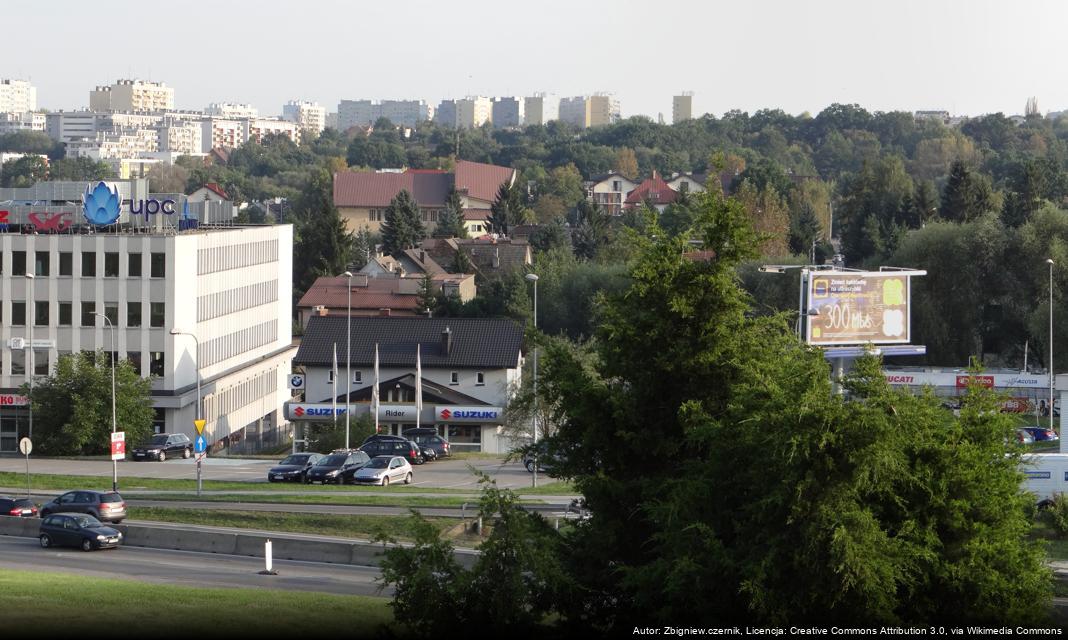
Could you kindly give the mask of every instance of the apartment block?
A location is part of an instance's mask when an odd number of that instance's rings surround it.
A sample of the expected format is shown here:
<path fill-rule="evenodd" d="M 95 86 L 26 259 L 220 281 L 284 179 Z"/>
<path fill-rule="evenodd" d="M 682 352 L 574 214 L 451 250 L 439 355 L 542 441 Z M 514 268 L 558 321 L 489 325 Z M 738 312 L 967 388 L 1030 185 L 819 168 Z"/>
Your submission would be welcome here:
<path fill-rule="evenodd" d="M 677 124 L 686 120 L 692 119 L 692 108 L 693 92 L 684 92 L 680 95 L 673 96 L 672 119 L 672 124 Z"/>
<path fill-rule="evenodd" d="M 559 110 L 560 102 L 559 98 L 550 94 L 538 93 L 533 96 L 523 98 L 524 108 L 525 124 L 532 125 L 545 125 L 550 121 L 559 119 Z"/>
<path fill-rule="evenodd" d="M 525 99 L 514 97 L 501 97 L 494 100 L 492 104 L 492 122 L 495 128 L 513 128 L 522 127 L 525 123 Z"/>
<path fill-rule="evenodd" d="M 312 132 L 317 135 L 322 132 L 326 125 L 326 109 L 317 103 L 304 101 L 290 101 L 283 106 L 282 119 L 297 124 L 302 131 Z"/>
<path fill-rule="evenodd" d="M 90 92 L 90 111 L 132 111 L 137 112 L 170 110 L 174 108 L 174 89 L 169 87 L 164 84 L 139 80 L 121 79 L 111 85 L 99 86 Z"/>
<path fill-rule="evenodd" d="M 37 110 L 37 101 L 36 88 L 29 81 L 12 79 L 0 79 L 0 113 L 18 113 L 33 112 Z"/>

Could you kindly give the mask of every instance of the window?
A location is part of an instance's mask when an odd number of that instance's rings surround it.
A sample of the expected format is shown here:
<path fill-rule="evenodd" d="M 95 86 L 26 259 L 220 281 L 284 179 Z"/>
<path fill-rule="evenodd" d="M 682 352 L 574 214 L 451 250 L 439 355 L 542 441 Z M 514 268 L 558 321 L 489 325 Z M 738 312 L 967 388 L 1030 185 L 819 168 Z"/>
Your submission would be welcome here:
<path fill-rule="evenodd" d="M 34 375 L 43 376 L 47 376 L 49 372 L 49 353 L 47 349 L 33 349 L 33 363 Z"/>
<path fill-rule="evenodd" d="M 106 252 L 104 258 L 104 277 L 115 278 L 119 277 L 119 254 L 116 252 Z"/>
<path fill-rule="evenodd" d="M 118 302 L 104 302 L 104 314 L 111 323 L 114 328 L 118 326 Z"/>
<path fill-rule="evenodd" d="M 476 384 L 479 385 L 483 385 L 485 384 L 484 373 L 479 371 L 476 375 Z"/>
<path fill-rule="evenodd" d="M 49 326 L 49 309 L 50 303 L 46 301 L 34 303 L 34 324 L 37 326 Z"/>
<path fill-rule="evenodd" d="M 354 371 L 353 373 L 353 377 L 352 382 L 357 383 L 362 383 L 362 372 L 360 371 Z"/>
<path fill-rule="evenodd" d="M 154 328 L 160 328 L 164 326 L 165 322 L 165 303 L 161 302 L 152 302 L 150 305 L 150 326 Z"/>
<path fill-rule="evenodd" d="M 68 302 L 59 302 L 59 326 L 71 326 L 72 322 L 72 303 Z"/>
<path fill-rule="evenodd" d="M 95 313 L 96 311 L 95 302 L 81 302 L 81 326 L 86 327 L 93 327 L 96 323 Z"/>
<path fill-rule="evenodd" d="M 139 302 L 127 302 L 127 314 L 126 327 L 141 327 L 142 317 L 142 304 Z"/>
<path fill-rule="evenodd" d="M 150 375 L 161 377 L 164 377 L 164 356 L 163 352 L 150 352 Z"/>
<path fill-rule="evenodd" d="M 621 181 L 617 180 L 616 180 L 612 182 L 612 191 L 619 192 L 623 191 L 622 190 L 622 185 Z"/>
<path fill-rule="evenodd" d="M 450 377 L 450 383 L 451 385 L 455 385 L 459 384 L 459 376 L 458 372 L 451 372 Z"/>
<path fill-rule="evenodd" d="M 10 350 L 11 370 L 11 375 L 25 375 L 26 351 L 21 349 L 19 350 Z"/>
<path fill-rule="evenodd" d="M 689 190 L 689 182 L 684 180 L 679 183 L 679 191 L 682 193 L 687 193 Z"/>
<path fill-rule="evenodd" d="M 141 351 L 127 351 L 127 360 L 137 375 L 141 375 Z"/>
<path fill-rule="evenodd" d="M 82 267 L 81 276 L 84 277 L 96 277 L 96 253 L 91 251 L 89 252 L 83 252 L 81 256 Z"/>
<path fill-rule="evenodd" d="M 161 253 L 151 253 L 151 267 L 150 276 L 153 278 L 161 278 L 165 277 L 165 254 Z"/>
<path fill-rule="evenodd" d="M 49 267 L 50 255 L 48 251 L 37 251 L 35 254 L 35 265 L 34 274 L 37 276 L 48 276 L 50 271 Z"/>
<path fill-rule="evenodd" d="M 12 275 L 19 276 L 26 274 L 26 251 L 12 251 Z"/>
<path fill-rule="evenodd" d="M 332 369 L 328 371 L 328 379 L 327 384 L 331 384 L 331 386 L 334 382 L 334 373 L 333 369 Z"/>
<path fill-rule="evenodd" d="M 383 221 L 383 214 L 384 210 L 372 209 L 369 212 L 369 221 L 376 221 L 380 222 Z"/>
<path fill-rule="evenodd" d="M 11 322 L 13 326 L 24 326 L 26 323 L 26 302 L 12 302 L 11 307 Z"/>
<path fill-rule="evenodd" d="M 59 276 L 73 276 L 73 254 L 70 252 L 59 252 Z"/>
<path fill-rule="evenodd" d="M 128 277 L 142 277 L 142 254 L 138 252 L 139 253 L 130 253 L 128 256 Z"/>

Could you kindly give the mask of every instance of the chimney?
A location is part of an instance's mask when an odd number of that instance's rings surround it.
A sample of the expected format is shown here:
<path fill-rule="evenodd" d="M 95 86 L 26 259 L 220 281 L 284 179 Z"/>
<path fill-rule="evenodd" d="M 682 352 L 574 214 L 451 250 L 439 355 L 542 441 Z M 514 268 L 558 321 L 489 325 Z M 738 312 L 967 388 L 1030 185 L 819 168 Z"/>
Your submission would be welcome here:
<path fill-rule="evenodd" d="M 445 356 L 449 356 L 451 352 L 451 344 L 452 340 L 450 328 L 446 327 L 446 329 L 442 331 L 441 336 L 441 347 L 443 352 Z"/>
<path fill-rule="evenodd" d="M 391 315 L 391 309 L 389 308 L 380 308 L 379 311 L 379 316 L 382 317 L 390 317 Z"/>
<path fill-rule="evenodd" d="M 314 310 L 318 316 L 328 316 L 328 309 L 323 305 L 319 305 L 314 308 Z"/>

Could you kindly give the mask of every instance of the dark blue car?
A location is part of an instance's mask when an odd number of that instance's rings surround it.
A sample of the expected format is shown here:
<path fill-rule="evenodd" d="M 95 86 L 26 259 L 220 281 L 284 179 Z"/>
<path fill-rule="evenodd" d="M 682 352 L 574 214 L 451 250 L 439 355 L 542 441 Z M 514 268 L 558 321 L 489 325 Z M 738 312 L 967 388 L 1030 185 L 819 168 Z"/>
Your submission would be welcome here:
<path fill-rule="evenodd" d="M 96 549 L 119 547 L 123 536 L 119 531 L 105 525 L 91 515 L 78 513 L 49 514 L 43 518 L 40 528 L 39 539 L 41 546 L 45 548 L 56 546 L 69 546 L 80 547 L 84 552 Z"/>
<path fill-rule="evenodd" d="M 1058 441 L 1059 437 L 1055 430 L 1049 428 L 1038 426 L 1030 426 L 1022 428 L 1031 434 L 1036 442 L 1045 441 Z"/>

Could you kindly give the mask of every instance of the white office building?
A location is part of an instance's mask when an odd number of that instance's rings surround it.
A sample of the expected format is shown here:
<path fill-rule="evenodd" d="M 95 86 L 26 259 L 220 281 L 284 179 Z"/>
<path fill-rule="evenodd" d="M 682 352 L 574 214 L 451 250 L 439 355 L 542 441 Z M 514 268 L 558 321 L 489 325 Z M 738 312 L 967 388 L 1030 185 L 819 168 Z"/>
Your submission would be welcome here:
<path fill-rule="evenodd" d="M 18 439 L 29 434 L 28 407 L 19 390 L 30 374 L 46 376 L 62 354 L 111 349 L 111 331 L 101 313 L 113 322 L 117 357 L 129 361 L 142 376 L 152 376 L 152 401 L 156 411 L 155 430 L 195 435 L 194 420 L 200 378 L 207 438 L 213 449 L 249 447 L 284 439 L 287 426 L 281 410 L 289 397 L 287 381 L 293 352 L 291 333 L 292 226 L 213 226 L 196 224 L 222 203 L 191 204 L 192 219 L 184 219 L 181 205 L 164 195 L 147 194 L 147 180 L 112 182 L 123 204 L 116 225 L 92 226 L 84 216 L 80 196 L 89 185 L 82 183 L 40 183 L 28 189 L 0 189 L 0 201 L 33 201 L 35 205 L 5 211 L 0 227 L 0 452 L 16 451 Z M 188 332 L 197 337 L 171 334 L 172 329 Z"/>
<path fill-rule="evenodd" d="M 32 112 L 37 110 L 37 101 L 36 88 L 27 81 L 11 79 L 0 79 L 0 113 L 17 113 Z"/>
<path fill-rule="evenodd" d="M 314 132 L 317 136 L 325 127 L 326 109 L 317 103 L 302 101 L 291 101 L 283 106 L 283 120 L 295 123 L 304 131 Z"/>
<path fill-rule="evenodd" d="M 46 117 L 44 113 L 28 112 L 0 112 L 0 135 L 13 133 L 34 131 L 39 132 L 44 132 L 46 128 Z"/>

